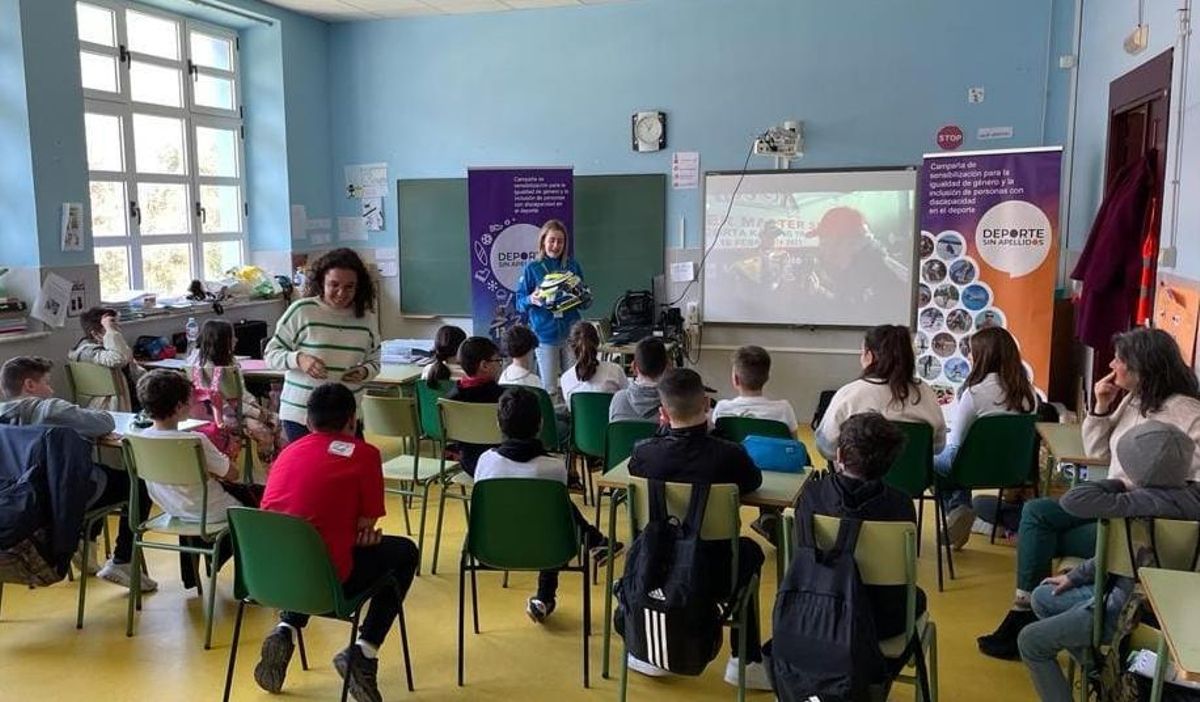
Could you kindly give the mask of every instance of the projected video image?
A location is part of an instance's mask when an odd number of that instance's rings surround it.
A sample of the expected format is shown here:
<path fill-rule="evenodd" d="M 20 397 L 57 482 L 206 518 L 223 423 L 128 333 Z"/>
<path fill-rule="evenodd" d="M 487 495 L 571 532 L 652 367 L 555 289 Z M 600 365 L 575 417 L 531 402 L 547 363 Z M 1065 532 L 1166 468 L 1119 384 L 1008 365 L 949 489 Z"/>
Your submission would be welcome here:
<path fill-rule="evenodd" d="M 705 265 L 704 317 L 710 321 L 758 323 L 864 325 L 888 322 L 908 324 L 912 310 L 914 246 L 913 175 L 909 172 L 874 171 L 857 173 L 788 173 L 747 175 L 730 208 L 730 197 L 736 176 L 709 176 L 706 193 L 706 247 L 716 241 Z M 948 275 L 944 265 L 937 275 L 924 277 L 936 285 Z M 720 226 L 728 209 L 728 220 Z"/>

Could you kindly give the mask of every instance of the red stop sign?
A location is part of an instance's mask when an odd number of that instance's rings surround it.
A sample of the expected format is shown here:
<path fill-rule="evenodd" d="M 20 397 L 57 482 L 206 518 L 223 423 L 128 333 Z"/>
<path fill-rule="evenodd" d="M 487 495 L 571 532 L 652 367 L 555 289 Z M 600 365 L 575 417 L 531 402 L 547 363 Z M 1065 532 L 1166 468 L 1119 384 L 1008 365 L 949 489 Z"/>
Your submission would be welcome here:
<path fill-rule="evenodd" d="M 964 134 L 960 127 L 951 124 L 941 127 L 938 131 L 936 137 L 937 145 L 944 150 L 954 150 L 960 147 L 964 140 Z"/>

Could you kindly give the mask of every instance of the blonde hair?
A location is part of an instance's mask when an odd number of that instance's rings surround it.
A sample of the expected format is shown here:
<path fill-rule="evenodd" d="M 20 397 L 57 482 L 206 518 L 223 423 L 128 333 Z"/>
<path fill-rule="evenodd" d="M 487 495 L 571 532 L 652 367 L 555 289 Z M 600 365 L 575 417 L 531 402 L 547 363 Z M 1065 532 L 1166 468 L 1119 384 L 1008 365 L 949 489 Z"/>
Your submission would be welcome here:
<path fill-rule="evenodd" d="M 554 219 L 550 219 L 543 224 L 539 232 L 538 243 L 538 250 L 535 258 L 540 261 L 546 259 L 545 241 L 551 232 L 561 232 L 564 238 L 564 250 L 561 258 L 564 262 L 568 256 L 568 252 L 565 244 L 568 239 L 568 235 L 565 225 L 560 220 Z"/>

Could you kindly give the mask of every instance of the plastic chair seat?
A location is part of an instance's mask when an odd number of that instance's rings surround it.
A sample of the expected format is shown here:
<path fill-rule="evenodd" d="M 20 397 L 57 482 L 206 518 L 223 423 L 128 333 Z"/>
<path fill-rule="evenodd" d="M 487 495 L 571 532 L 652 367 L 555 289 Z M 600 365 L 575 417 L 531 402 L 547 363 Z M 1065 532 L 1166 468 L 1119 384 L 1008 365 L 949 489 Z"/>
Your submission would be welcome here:
<path fill-rule="evenodd" d="M 459 471 L 450 477 L 450 482 L 456 484 L 469 488 L 473 487 L 474 483 L 473 477 L 464 471 Z"/>
<path fill-rule="evenodd" d="M 885 657 L 891 659 L 896 659 L 903 655 L 911 639 L 911 635 L 906 633 L 882 640 L 879 643 L 880 650 Z M 929 618 L 928 609 L 916 620 L 914 627 L 920 632 L 920 637 L 923 641 L 928 634 Z"/>
<path fill-rule="evenodd" d="M 385 481 L 414 481 L 413 461 L 414 456 L 410 454 L 402 454 L 385 461 L 383 465 L 383 473 Z M 422 485 L 436 479 L 440 474 L 439 464 L 431 459 L 418 462 L 415 482 Z M 446 471 L 459 470 L 459 463 L 448 461 Z"/>
<path fill-rule="evenodd" d="M 380 451 L 383 462 L 386 463 L 395 458 L 403 455 L 406 447 L 405 437 L 393 436 L 389 436 L 377 434 L 364 433 L 364 440 L 375 447 Z M 411 460 L 412 456 L 407 456 Z"/>
<path fill-rule="evenodd" d="M 181 536 L 207 537 L 212 541 L 225 533 L 228 529 L 228 523 L 224 521 L 208 521 L 207 530 L 203 529 L 201 523 L 192 521 L 182 520 L 164 513 L 142 523 L 142 530 Z"/>

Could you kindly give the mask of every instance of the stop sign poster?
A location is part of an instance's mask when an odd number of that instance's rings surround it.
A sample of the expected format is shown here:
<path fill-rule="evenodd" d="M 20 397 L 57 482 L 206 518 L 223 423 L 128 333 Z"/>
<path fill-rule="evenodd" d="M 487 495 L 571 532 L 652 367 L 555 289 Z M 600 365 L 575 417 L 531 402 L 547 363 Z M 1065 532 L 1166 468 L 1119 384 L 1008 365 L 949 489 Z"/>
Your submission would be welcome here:
<path fill-rule="evenodd" d="M 949 404 L 970 371 L 969 355 L 971 334 L 993 325 L 1007 329 L 1017 341 L 1025 366 L 1036 387 L 1044 391 L 1048 382 L 1053 295 L 1057 274 L 1061 146 L 1035 149 L 925 154 L 921 176 L 921 192 L 917 329 L 914 336 L 918 374 L 934 388 L 941 403 Z"/>
<path fill-rule="evenodd" d="M 939 148 L 948 151 L 957 150 L 964 142 L 964 134 L 961 128 L 956 125 L 950 124 L 942 127 L 938 130 L 935 140 Z"/>

